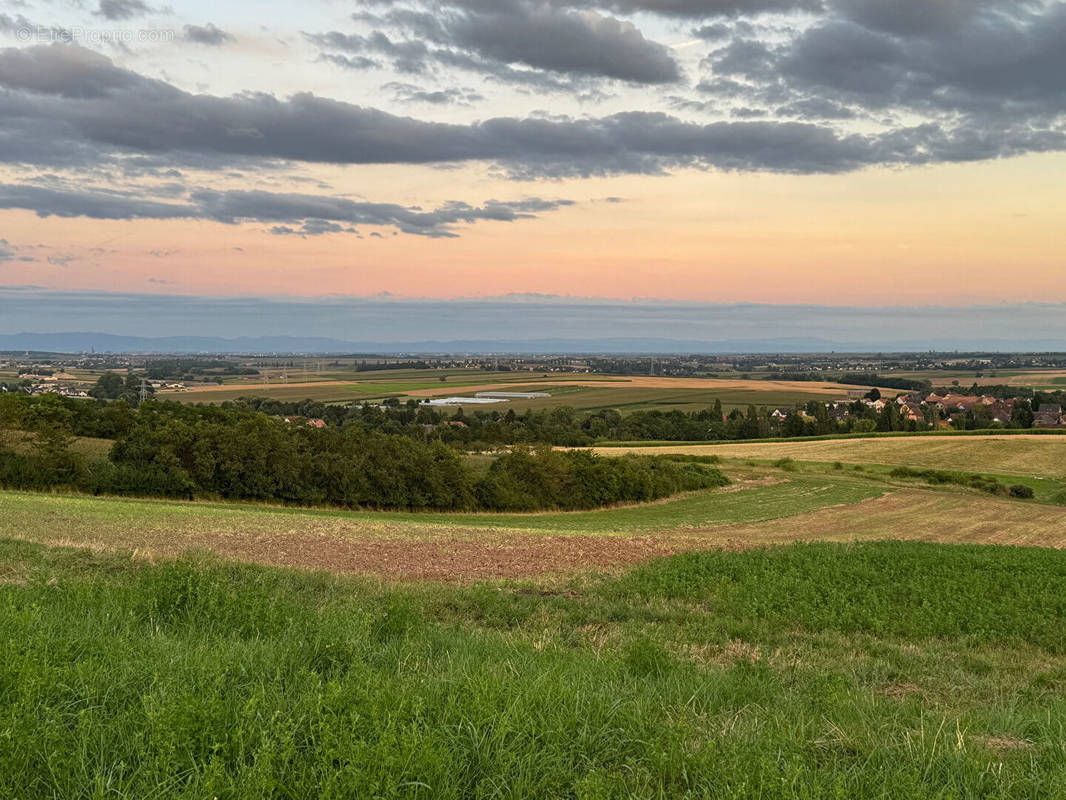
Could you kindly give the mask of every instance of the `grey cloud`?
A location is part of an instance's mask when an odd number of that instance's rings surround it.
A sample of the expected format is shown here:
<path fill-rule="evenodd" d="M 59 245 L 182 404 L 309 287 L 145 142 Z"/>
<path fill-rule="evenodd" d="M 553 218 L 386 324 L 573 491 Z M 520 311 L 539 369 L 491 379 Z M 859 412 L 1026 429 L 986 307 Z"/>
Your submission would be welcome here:
<path fill-rule="evenodd" d="M 1022 3 L 1014 3 L 1006 9 L 976 2 L 946 21 L 919 25 L 923 12 L 907 16 L 907 10 L 918 6 L 908 0 L 877 0 L 876 9 L 898 8 L 900 24 L 890 31 L 889 26 L 833 17 L 824 20 L 797 36 L 793 42 L 772 49 L 755 41 L 736 42 L 711 56 L 708 64 L 716 76 L 742 76 L 756 81 L 755 93 L 791 92 L 794 99 L 815 96 L 838 103 L 859 105 L 869 110 L 885 109 L 932 115 L 961 114 L 975 115 L 967 124 L 993 130 L 1023 121 L 1053 120 L 1044 124 L 1055 130 L 1054 116 L 1066 112 L 1066 3 L 1057 2 L 1026 11 Z M 858 5 L 848 11 L 860 21 L 873 12 L 857 13 Z M 922 7 L 957 8 L 950 4 L 922 3 Z M 746 47 L 748 58 L 735 57 Z"/>
<path fill-rule="evenodd" d="M 39 186 L 15 184 L 0 184 L 0 209 L 23 209 L 32 211 L 43 217 L 55 216 L 64 218 L 85 217 L 96 219 L 128 220 L 139 218 L 164 219 L 196 216 L 196 210 L 193 206 L 150 201 L 133 194 L 98 190 L 75 191 Z"/>
<path fill-rule="evenodd" d="M 879 307 L 695 303 L 522 295 L 493 298 L 438 300 L 391 297 L 266 298 L 62 291 L 0 286 L 0 330 L 9 335 L 17 331 L 101 331 L 121 335 L 180 336 L 271 337 L 298 332 L 301 337 L 329 337 L 351 343 L 275 344 L 270 349 L 333 350 L 386 342 L 425 342 L 421 347 L 434 353 L 446 348 L 440 342 L 481 342 L 453 345 L 456 350 L 484 350 L 499 342 L 501 329 L 516 349 L 587 352 L 590 348 L 614 351 L 773 352 L 921 350 L 933 343 L 944 349 L 1027 351 L 1059 350 L 1066 339 L 1066 306 L 1060 304 L 1016 303 L 968 307 L 904 306 Z M 95 341 L 96 349 L 174 349 L 176 342 L 142 342 L 122 348 L 102 337 Z M 55 349 L 72 346 L 69 336 L 63 344 L 53 338 L 50 345 L 40 338 L 6 346 Z M 245 340 L 211 344 L 228 350 L 266 347 Z M 202 339 L 180 345 L 197 351 L 205 348 Z M 75 350 L 87 349 L 90 343 L 83 337 L 73 342 Z"/>
<path fill-rule="evenodd" d="M 0 161 L 95 166 L 116 158 L 129 172 L 159 170 L 185 164 L 216 167 L 284 160 L 349 164 L 490 162 L 519 177 L 567 177 L 629 172 L 657 173 L 684 164 L 733 170 L 762 170 L 792 173 L 837 173 L 877 164 L 916 164 L 939 160 L 965 160 L 1060 148 L 1063 125 L 1017 115 L 1011 110 L 1026 101 L 1046 114 L 1049 100 L 1063 96 L 1062 70 L 1053 76 L 1032 74 L 1066 59 L 1066 51 L 1052 48 L 1060 29 L 1050 26 L 1022 37 L 1040 44 L 1027 50 L 1000 49 L 999 95 L 984 86 L 989 104 L 997 95 L 1010 113 L 978 124 L 964 117 L 927 120 L 923 125 L 874 133 L 846 133 L 830 125 L 791 121 L 714 122 L 700 125 L 664 113 L 632 112 L 576 119 L 492 118 L 468 124 L 429 122 L 302 93 L 282 101 L 270 95 L 246 93 L 228 98 L 187 93 L 166 83 L 117 68 L 107 59 L 70 46 L 0 51 L 0 85 L 13 90 L 0 93 Z M 869 109 L 872 98 L 884 106 L 890 97 L 920 96 L 924 84 L 915 77 L 903 90 L 877 72 L 835 77 L 828 65 L 849 66 L 857 50 L 845 41 L 816 52 L 798 45 L 790 51 L 755 50 L 747 62 L 750 74 L 762 75 L 766 58 L 790 64 L 791 76 L 765 89 L 770 110 L 812 97 Z M 700 85 L 709 99 L 725 96 L 731 100 L 724 108 L 758 106 L 744 95 L 749 84 L 720 75 Z M 877 63 L 890 73 L 899 42 L 886 42 Z M 837 24 L 846 39 L 856 27 L 863 38 L 880 36 L 848 23 Z M 973 91 L 964 84 L 972 78 L 959 72 L 955 92 Z M 934 93 L 941 106 L 953 99 L 951 91 Z M 826 35 L 818 28 L 803 36 Z"/>
<path fill-rule="evenodd" d="M 602 5 L 623 13 L 648 12 L 677 17 L 701 19 L 715 17 L 749 15 L 772 12 L 813 11 L 822 7 L 821 0 L 606 0 Z"/>
<path fill-rule="evenodd" d="M 901 70 L 905 61 L 905 51 L 903 45 L 893 37 L 868 30 L 850 23 L 834 22 L 815 28 L 803 35 L 779 65 L 769 62 L 765 68 L 769 70 L 779 67 L 785 74 L 808 82 L 868 95 L 889 96 L 902 77 Z M 728 70 L 729 64 L 719 64 Z"/>
<path fill-rule="evenodd" d="M 332 31 L 322 34 L 305 34 L 306 38 L 319 47 L 342 51 L 346 53 L 355 54 L 355 60 L 348 58 L 346 66 L 353 67 L 362 64 L 369 66 L 376 65 L 376 62 L 369 58 L 370 54 L 387 57 L 398 71 L 409 73 L 420 73 L 425 71 L 431 50 L 421 41 L 394 41 L 384 33 L 378 30 L 367 36 Z M 322 57 L 335 63 L 343 63 L 324 52 Z"/>
<path fill-rule="evenodd" d="M 360 71 L 370 69 L 376 69 L 382 67 L 381 63 L 371 58 L 364 56 L 350 56 L 342 54 L 330 53 L 321 53 L 318 60 L 326 62 L 345 69 Z"/>
<path fill-rule="evenodd" d="M 989 4 L 988 0 L 902 0 L 833 0 L 832 9 L 843 16 L 872 29 L 903 35 L 937 35 L 957 30 L 978 16 Z M 1003 5 L 1008 9 L 1032 4 L 1009 0 Z"/>
<path fill-rule="evenodd" d="M 781 117 L 791 117 L 810 120 L 841 119 L 851 119 L 857 116 L 853 109 L 822 97 L 812 97 L 794 101 L 775 110 L 775 115 Z"/>
<path fill-rule="evenodd" d="M 693 164 L 743 170 L 761 169 L 790 172 L 839 172 L 881 161 L 874 138 L 839 134 L 829 128 L 797 123 L 689 123 L 661 113 L 627 112 L 597 119 L 563 120 L 496 118 L 467 125 L 425 122 L 302 93 L 284 102 L 268 95 L 246 94 L 229 98 L 187 94 L 167 84 L 117 69 L 105 59 L 73 59 L 53 47 L 3 53 L 9 65 L 22 61 L 26 69 L 0 70 L 0 85 L 14 73 L 18 89 L 28 82 L 22 78 L 31 68 L 42 67 L 49 81 L 31 81 L 35 92 L 0 94 L 0 145 L 11 139 L 11 149 L 0 146 L 0 158 L 26 160 L 26 140 L 39 151 L 48 145 L 64 158 L 71 147 L 170 158 L 237 157 L 335 163 L 430 163 L 480 160 L 501 163 L 521 175 L 585 175 L 615 172 L 658 172 L 670 166 Z M 18 136 L 5 137 L 9 126 Z"/>
<path fill-rule="evenodd" d="M 143 14 L 150 13 L 153 9 L 141 0 L 100 0 L 98 8 L 94 13 L 109 20 L 116 21 L 127 20 Z"/>
<path fill-rule="evenodd" d="M 7 48 L 0 51 L 0 87 L 72 98 L 102 97 L 121 89 L 133 89 L 144 85 L 145 79 L 133 73 L 117 67 L 106 57 L 85 48 L 73 46 L 55 45 L 24 48 Z"/>
<path fill-rule="evenodd" d="M 11 34 L 15 33 L 21 29 L 28 29 L 33 27 L 32 23 L 22 15 L 14 17 L 4 13 L 0 13 L 0 32 Z"/>
<path fill-rule="evenodd" d="M 395 100 L 406 103 L 425 103 L 433 105 L 468 105 L 484 99 L 481 95 L 471 89 L 457 88 L 453 87 L 444 89 L 428 90 L 413 84 L 393 81 L 386 84 L 382 88 L 392 92 Z"/>
<path fill-rule="evenodd" d="M 205 219 L 227 224 L 250 222 L 279 223 L 271 232 L 311 235 L 333 232 L 352 232 L 352 225 L 389 226 L 405 233 L 433 237 L 455 237 L 455 225 L 482 221 L 511 222 L 572 205 L 572 201 L 531 198 L 515 201 L 491 200 L 480 206 L 454 201 L 429 211 L 394 204 L 354 201 L 346 198 L 260 191 L 220 191 L 205 189 L 193 191 L 186 202 L 161 203 L 132 192 L 56 188 L 14 184 L 0 184 L 0 209 L 26 209 L 44 217 L 83 217 L 112 220 L 149 219 Z M 287 226 L 294 224 L 303 226 L 298 230 Z"/>
<path fill-rule="evenodd" d="M 647 40 L 633 24 L 590 12 L 582 13 L 562 12 L 542 6 L 530 9 L 519 7 L 507 13 L 469 15 L 454 22 L 449 29 L 459 46 L 505 63 L 518 62 L 537 68 L 558 72 L 607 77 L 638 83 L 652 84 L 673 82 L 681 78 L 677 66 L 666 47 Z"/>
<path fill-rule="evenodd" d="M 212 22 L 204 26 L 194 25 L 184 25 L 184 38 L 188 41 L 209 46 L 218 46 L 235 41 L 234 37 L 216 26 Z"/>
<path fill-rule="evenodd" d="M 354 16 L 358 21 L 395 28 L 409 38 L 396 40 L 380 29 L 367 36 L 334 32 L 308 36 L 319 46 L 350 53 L 382 55 L 391 59 L 395 68 L 405 72 L 422 72 L 434 61 L 494 75 L 501 80 L 516 75 L 506 69 L 515 63 L 551 73 L 588 78 L 612 78 L 635 83 L 654 84 L 679 81 L 679 70 L 668 48 L 647 39 L 635 25 L 589 10 L 574 11 L 544 3 L 530 3 L 519 0 L 503 0 L 493 3 L 451 3 L 431 14 L 400 7 L 382 15 L 364 12 Z"/>
<path fill-rule="evenodd" d="M 643 12 L 670 17 L 691 19 L 695 20 L 779 12 L 812 11 L 820 9 L 823 5 L 821 0 L 548 0 L 547 4 L 559 8 L 604 9 L 619 13 L 630 14 Z M 479 11 L 489 11 L 502 5 L 515 5 L 522 0 L 448 0 L 445 5 L 458 6 Z M 393 0 L 384 0 L 385 5 L 391 4 Z"/>
<path fill-rule="evenodd" d="M 221 192 L 204 190 L 193 193 L 192 198 L 208 218 L 229 223 L 245 220 L 272 221 L 309 220 L 312 226 L 303 233 L 333 232 L 338 230 L 327 223 L 344 222 L 357 225 L 392 226 L 405 233 L 436 237 L 451 237 L 456 235 L 450 228 L 456 224 L 489 220 L 506 222 L 531 218 L 536 214 L 572 205 L 571 201 L 551 201 L 538 198 L 509 202 L 489 201 L 480 207 L 454 201 L 432 211 L 423 211 L 394 204 L 359 202 L 341 198 L 293 194 L 277 194 L 258 191 L 231 191 Z"/>

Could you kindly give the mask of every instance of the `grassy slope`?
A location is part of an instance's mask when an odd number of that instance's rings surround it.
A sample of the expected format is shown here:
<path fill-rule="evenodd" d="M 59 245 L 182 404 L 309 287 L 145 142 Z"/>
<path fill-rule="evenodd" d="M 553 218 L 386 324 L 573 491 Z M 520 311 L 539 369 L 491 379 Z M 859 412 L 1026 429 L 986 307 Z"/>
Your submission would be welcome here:
<path fill-rule="evenodd" d="M 210 528 L 213 520 L 224 527 L 229 520 L 253 526 L 297 527 L 304 518 L 333 518 L 358 525 L 511 529 L 557 532 L 633 532 L 774 519 L 803 513 L 827 506 L 856 502 L 879 495 L 884 490 L 873 483 L 851 480 L 828 482 L 822 477 L 798 476 L 784 483 L 736 491 L 697 492 L 661 502 L 596 511 L 523 514 L 371 512 L 294 509 L 225 503 L 190 503 L 117 498 L 51 495 L 22 492 L 0 492 L 5 512 L 0 517 L 0 533 L 31 530 L 50 514 L 70 520 L 72 536 L 79 520 L 124 528 L 163 528 L 170 525 Z"/>
<path fill-rule="evenodd" d="M 762 551 L 689 555 L 655 562 L 617 580 L 578 581 L 548 596 L 511 585 L 391 587 L 259 568 L 188 560 L 154 567 L 118 554 L 99 555 L 0 541 L 0 796 L 26 798 L 267 798 L 278 797 L 529 798 L 690 797 L 769 798 L 1045 798 L 1066 793 L 1062 739 L 1066 713 L 1066 552 L 911 544 L 801 545 Z"/>

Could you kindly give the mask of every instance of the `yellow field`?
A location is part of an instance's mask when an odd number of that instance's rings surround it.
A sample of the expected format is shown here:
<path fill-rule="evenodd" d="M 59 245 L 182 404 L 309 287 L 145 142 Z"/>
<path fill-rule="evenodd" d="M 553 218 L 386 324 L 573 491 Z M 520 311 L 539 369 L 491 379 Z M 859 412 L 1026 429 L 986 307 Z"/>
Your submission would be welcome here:
<path fill-rule="evenodd" d="M 822 509 L 791 517 L 748 525 L 733 525 L 711 531 L 722 546 L 746 546 L 816 540 L 847 541 L 892 539 L 962 544 L 988 544 L 1066 548 L 1066 508 L 1047 505 L 1025 504 L 1010 500 L 967 493 L 938 492 L 919 489 L 903 489 L 855 504 Z"/>
<path fill-rule="evenodd" d="M 1011 436 L 936 436 L 758 443 L 738 443 L 657 447 L 595 448 L 601 455 L 620 455 L 624 453 L 718 455 L 725 458 L 747 458 L 757 460 L 774 460 L 787 457 L 797 461 L 836 462 L 851 464 L 879 464 L 1019 475 L 1066 476 L 1066 436 L 1015 435 Z"/>

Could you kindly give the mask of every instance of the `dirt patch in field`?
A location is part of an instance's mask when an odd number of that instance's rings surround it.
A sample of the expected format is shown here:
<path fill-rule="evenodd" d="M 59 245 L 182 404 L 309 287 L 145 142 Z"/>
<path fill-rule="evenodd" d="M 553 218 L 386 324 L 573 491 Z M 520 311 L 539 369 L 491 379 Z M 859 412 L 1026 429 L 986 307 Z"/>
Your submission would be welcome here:
<path fill-rule="evenodd" d="M 785 479 L 776 477 L 769 476 L 756 479 L 739 480 L 717 490 L 720 493 L 726 493 L 735 492 L 760 487 L 770 486 L 789 482 Z"/>
<path fill-rule="evenodd" d="M 997 736 L 981 736 L 975 737 L 975 741 L 991 750 L 1006 751 L 1032 749 L 1032 742 L 1008 735 L 999 735 Z"/>
<path fill-rule="evenodd" d="M 586 536 L 538 536 L 472 531 L 473 536 L 462 534 L 419 541 L 386 537 L 347 539 L 300 534 L 260 537 L 200 538 L 195 544 L 230 558 L 279 566 L 294 566 L 335 571 L 373 574 L 395 579 L 453 581 L 464 582 L 496 578 L 517 578 L 582 570 L 613 569 L 686 550 L 714 546 L 714 542 L 701 543 L 699 537 L 670 535 L 622 537 Z"/>

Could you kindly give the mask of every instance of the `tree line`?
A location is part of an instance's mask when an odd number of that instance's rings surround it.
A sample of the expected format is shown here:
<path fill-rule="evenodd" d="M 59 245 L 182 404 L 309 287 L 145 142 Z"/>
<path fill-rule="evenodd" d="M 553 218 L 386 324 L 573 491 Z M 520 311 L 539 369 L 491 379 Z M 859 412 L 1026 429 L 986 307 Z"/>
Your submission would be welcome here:
<path fill-rule="evenodd" d="M 0 442 L 0 487 L 42 490 L 64 487 L 97 494 L 241 500 L 355 508 L 463 511 L 514 511 L 590 509 L 617 503 L 653 500 L 681 492 L 724 485 L 727 481 L 717 469 L 702 464 L 678 462 L 665 457 L 633 456 L 602 458 L 587 452 L 557 452 L 547 446 L 519 447 L 494 459 L 488 470 L 480 475 L 459 452 L 442 441 L 378 432 L 353 423 L 319 429 L 293 424 L 250 410 L 207 409 L 148 401 L 136 409 L 124 408 L 131 423 L 119 431 L 106 459 L 86 459 L 73 448 L 78 419 L 90 407 L 102 414 L 110 407 L 46 395 L 12 402 L 4 395 L 0 408 Z"/>
<path fill-rule="evenodd" d="M 698 412 L 645 410 L 623 414 L 611 408 L 589 413 L 568 407 L 522 411 L 495 409 L 469 412 L 424 406 L 413 400 L 401 404 L 398 399 L 383 405 L 326 405 L 317 401 L 286 402 L 260 397 L 245 398 L 216 405 L 196 405 L 152 399 L 140 405 L 129 399 L 107 402 L 44 395 L 33 397 L 19 393 L 0 393 L 0 406 L 29 406 L 49 397 L 67 410 L 73 435 L 118 440 L 136 425 L 160 419 L 181 420 L 190 424 L 205 422 L 231 426 L 260 414 L 273 418 L 293 417 L 295 427 L 309 419 L 323 419 L 329 428 L 352 427 L 368 432 L 401 436 L 423 443 L 440 442 L 462 450 L 485 451 L 518 444 L 550 444 L 560 446 L 586 446 L 602 441 L 723 441 L 778 437 L 787 438 L 856 433 L 921 431 L 934 429 L 939 421 L 935 408 L 928 406 L 924 420 L 905 420 L 893 401 L 879 411 L 858 400 L 834 409 L 813 400 L 780 420 L 768 408 L 733 409 L 726 415 L 720 401 Z M 1041 403 L 1066 404 L 1066 392 L 1026 392 L 1015 388 L 1015 394 L 1029 394 L 1032 399 L 1020 398 L 1015 404 L 1012 418 L 1005 428 L 1028 428 L 1033 426 L 1033 412 Z M 990 418 L 987 408 L 979 407 L 958 417 L 953 426 L 968 430 L 1004 427 Z"/>

